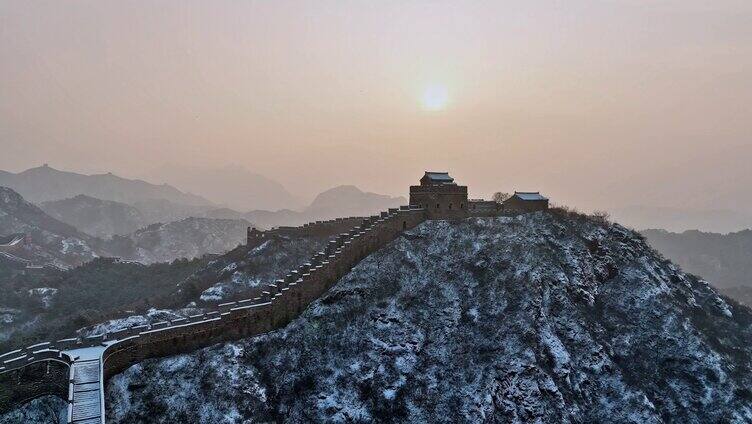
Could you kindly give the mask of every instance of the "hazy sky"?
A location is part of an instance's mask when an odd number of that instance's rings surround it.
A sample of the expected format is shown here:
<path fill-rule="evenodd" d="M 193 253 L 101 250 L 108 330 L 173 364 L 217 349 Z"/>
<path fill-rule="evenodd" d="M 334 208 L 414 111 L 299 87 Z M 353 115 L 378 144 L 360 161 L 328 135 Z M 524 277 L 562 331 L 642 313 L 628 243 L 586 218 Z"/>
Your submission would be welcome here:
<path fill-rule="evenodd" d="M 0 2 L 0 169 L 17 171 L 46 162 L 57 168 L 88 172 L 112 171 L 127 177 L 150 176 L 157 183 L 183 168 L 241 166 L 282 182 L 292 193 L 305 197 L 337 184 L 350 183 L 371 191 L 404 195 L 425 169 L 449 170 L 478 197 L 496 190 L 542 189 L 555 200 L 588 208 L 607 208 L 640 203 L 680 207 L 732 207 L 740 198 L 752 210 L 752 109 L 752 1 L 563 1 L 559 2 L 253 1 L 5 1 Z"/>

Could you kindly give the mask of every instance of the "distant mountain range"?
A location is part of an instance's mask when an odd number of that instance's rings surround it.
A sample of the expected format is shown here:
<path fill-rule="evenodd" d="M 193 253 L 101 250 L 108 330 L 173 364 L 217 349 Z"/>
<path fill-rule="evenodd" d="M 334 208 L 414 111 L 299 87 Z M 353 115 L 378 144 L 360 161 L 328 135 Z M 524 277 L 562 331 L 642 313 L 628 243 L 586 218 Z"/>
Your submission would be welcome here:
<path fill-rule="evenodd" d="M 279 226 L 297 226 L 309 222 L 351 216 L 368 216 L 395 207 L 407 204 L 407 200 L 403 197 L 394 197 L 362 191 L 353 185 L 342 185 L 320 193 L 309 206 L 301 211 L 285 210 L 272 211 L 258 210 L 243 213 L 227 208 L 216 209 L 206 212 L 205 217 L 223 218 L 246 219 L 261 228 L 267 228 Z"/>
<path fill-rule="evenodd" d="M 650 229 L 641 232 L 652 246 L 666 257 L 679 265 L 686 271 L 704 278 L 715 286 L 720 288 L 743 287 L 752 287 L 752 229 L 728 234 L 709 233 L 693 230 L 680 233 L 675 233 L 662 230 Z"/>
<path fill-rule="evenodd" d="M 30 244 L 25 240 L 12 246 L 7 246 L 0 249 L 5 257 L 10 260 L 23 261 L 27 260 L 34 264 L 47 264 L 59 267 L 64 267 L 81 263 L 92 259 L 101 253 L 101 240 L 83 233 L 77 229 L 48 215 L 38 207 L 27 201 L 18 193 L 6 187 L 0 187 L 0 235 L 25 234 L 34 242 Z"/>
<path fill-rule="evenodd" d="M 654 228 L 661 228 L 670 231 L 683 231 L 693 229 L 722 233 L 736 231 L 746 228 L 752 228 L 752 214 L 739 209 L 735 210 L 721 209 L 710 210 L 639 206 L 633 206 L 610 210 L 612 217 L 618 222 L 640 230 Z"/>
<path fill-rule="evenodd" d="M 262 228 L 289 225 L 296 226 L 308 222 L 346 216 L 365 216 L 405 204 L 407 199 L 364 192 L 353 186 L 339 186 L 321 193 L 308 207 L 301 211 L 284 210 L 239 212 L 228 208 L 217 208 L 209 204 L 183 204 L 172 200 L 140 196 L 128 198 L 141 198 L 130 203 L 96 198 L 86 194 L 78 194 L 70 198 L 41 202 L 39 207 L 25 200 L 20 194 L 9 188 L 3 188 L 0 209 L 0 237 L 15 234 L 30 234 L 32 243 L 19 252 L 19 258 L 30 260 L 34 265 L 45 264 L 63 267 L 75 266 L 99 256 L 112 256 L 149 263 L 185 257 L 191 258 L 208 253 L 221 253 L 244 241 L 246 226 Z M 32 173 L 54 176 L 58 171 L 43 167 Z M 88 186 L 90 192 L 101 192 L 101 188 Z M 57 197 L 48 192 L 42 197 Z"/>
<path fill-rule="evenodd" d="M 62 268 L 76 266 L 100 256 L 113 256 L 146 263 L 170 261 L 179 258 L 193 258 L 209 253 L 222 253 L 235 247 L 245 239 L 245 228 L 251 224 L 244 220 L 236 220 L 201 218 L 189 218 L 164 224 L 153 224 L 121 236 L 117 236 L 107 239 L 84 233 L 73 226 L 49 215 L 40 208 L 24 199 L 20 194 L 6 187 L 0 187 L 0 256 L 6 261 L 35 265 L 49 265 Z M 110 234 L 119 224 L 118 219 L 123 217 L 126 221 L 121 229 L 139 224 L 143 217 L 137 209 L 121 203 L 96 199 L 85 196 L 78 196 L 67 200 L 45 203 L 46 207 L 62 218 L 79 223 L 93 233 Z M 22 241 L 12 245 L 7 245 L 18 237 L 13 235 L 25 235 Z"/>
<path fill-rule="evenodd" d="M 262 176 L 240 168 L 179 173 L 181 186 L 188 186 L 211 199 L 181 191 L 167 184 L 157 185 L 140 180 L 127 179 L 112 174 L 88 175 L 63 171 L 45 165 L 18 173 L 0 171 L 0 186 L 8 187 L 19 193 L 27 200 L 38 204 L 53 217 L 70 224 L 91 235 L 102 237 L 127 233 L 147 225 L 181 220 L 190 217 L 200 217 L 230 219 L 245 219 L 263 228 L 286 225 L 299 225 L 311 221 L 329 219 L 344 216 L 358 216 L 371 214 L 408 203 L 404 197 L 393 197 L 363 191 L 352 185 L 343 185 L 321 192 L 310 205 L 303 207 L 282 185 Z M 218 206 L 232 203 L 236 208 Z"/>
<path fill-rule="evenodd" d="M 41 203 L 41 208 L 51 216 L 73 226 L 90 235 L 103 238 L 130 233 L 148 225 L 182 220 L 190 217 L 245 220 L 260 228 L 267 228 L 290 225 L 295 226 L 313 221 L 330 219 L 345 216 L 367 216 L 394 207 L 406 204 L 407 200 L 403 197 L 394 197 L 364 192 L 353 186 L 339 186 L 326 191 L 317 196 L 310 206 L 301 211 L 285 210 L 271 211 L 257 210 L 242 212 L 228 208 L 216 208 L 211 206 L 182 204 L 163 199 L 156 199 L 140 201 L 129 204 L 93 198 L 85 195 L 79 195 L 72 198 Z"/>
<path fill-rule="evenodd" d="M 166 181 L 200 195 L 216 204 L 239 210 L 265 210 L 298 209 L 305 205 L 294 196 L 280 183 L 271 179 L 238 166 L 227 166 L 229 167 L 208 169 L 196 168 L 172 167 L 160 168 L 159 174 L 154 177 Z"/>
<path fill-rule="evenodd" d="M 362 191 L 353 185 L 342 185 L 320 193 L 304 211 L 307 215 L 317 217 L 317 219 L 330 219 L 338 217 L 355 216 L 361 216 L 368 215 L 391 208 L 409 203 L 405 197 L 395 197 Z"/>
<path fill-rule="evenodd" d="M 123 203 L 107 200 L 102 200 L 81 194 L 69 199 L 44 202 L 40 204 L 41 209 L 51 216 L 61 221 L 69 224 L 90 235 L 102 238 L 107 238 L 116 234 L 127 234 L 146 226 L 150 223 L 139 209 L 133 206 Z"/>
<path fill-rule="evenodd" d="M 641 231 L 650 244 L 664 256 L 681 266 L 684 271 L 697 275 L 705 279 L 726 295 L 752 308 L 752 230 L 747 230 L 726 234 L 702 232 L 694 230 L 677 233 L 660 230 L 652 229 Z"/>
<path fill-rule="evenodd" d="M 352 185 L 335 187 L 318 195 L 310 205 L 299 210 L 283 209 L 272 211 L 257 209 L 246 212 L 220 206 L 201 196 L 187 193 L 167 184 L 157 185 L 140 180 L 127 179 L 111 174 L 90 175 L 61 171 L 45 165 L 18 173 L 0 171 L 0 194 L 0 239 L 17 234 L 28 234 L 32 243 L 26 243 L 15 258 L 41 264 L 63 267 L 75 266 L 99 256 L 113 256 L 147 263 L 200 256 L 206 253 L 221 253 L 244 241 L 246 226 L 254 226 L 262 229 L 279 226 L 297 226 L 308 222 L 346 216 L 365 216 L 408 203 L 404 197 L 394 197 L 365 192 Z M 241 169 L 229 169 L 194 177 L 183 182 L 202 189 L 202 193 L 218 194 L 211 199 L 221 201 L 229 196 L 242 200 L 244 205 L 279 205 L 295 203 L 293 197 L 279 184 Z"/>
<path fill-rule="evenodd" d="M 19 193 L 27 200 L 36 203 L 58 200 L 74 197 L 81 194 L 99 199 L 116 201 L 131 204 L 138 202 L 154 200 L 167 200 L 178 204 L 212 206 L 211 202 L 200 196 L 183 192 L 172 186 L 166 184 L 158 185 L 139 180 L 127 179 L 111 174 L 85 175 L 76 173 L 57 170 L 45 164 L 41 167 L 33 168 L 16 174 L 4 171 L 0 171 L 0 186 L 8 187 Z"/>

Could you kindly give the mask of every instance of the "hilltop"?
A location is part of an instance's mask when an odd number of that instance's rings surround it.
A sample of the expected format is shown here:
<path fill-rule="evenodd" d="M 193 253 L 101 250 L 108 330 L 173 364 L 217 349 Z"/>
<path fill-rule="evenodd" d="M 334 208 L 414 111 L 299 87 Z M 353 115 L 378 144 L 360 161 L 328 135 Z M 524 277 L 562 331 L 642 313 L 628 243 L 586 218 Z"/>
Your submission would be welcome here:
<path fill-rule="evenodd" d="M 669 418 L 683 422 L 744 422 L 752 420 L 750 324 L 750 310 L 720 296 L 705 282 L 682 272 L 650 248 L 638 233 L 598 220 L 555 211 L 508 218 L 470 218 L 456 224 L 431 220 L 409 231 L 388 246 L 366 258 L 286 328 L 251 339 L 214 346 L 194 353 L 140 363 L 109 381 L 107 405 L 110 422 L 164 421 L 177 423 L 191 417 L 208 422 L 263 421 L 390 421 L 453 422 L 483 419 L 504 422 L 661 422 Z"/>
<path fill-rule="evenodd" d="M 395 241 L 365 258 L 290 324 L 276 331 L 167 358 L 142 361 L 109 380 L 106 391 L 107 422 L 369 422 L 466 422 L 471 421 L 556 423 L 565 422 L 747 422 L 752 419 L 751 368 L 752 314 L 749 309 L 719 295 L 707 282 L 685 273 L 649 247 L 640 234 L 604 220 L 555 209 L 511 217 L 469 218 L 456 222 L 429 220 L 401 234 Z M 163 319 L 196 312 L 202 301 L 232 298 L 234 290 L 251 289 L 283 272 L 319 247 L 323 241 L 280 240 L 235 250 L 212 261 L 181 284 L 180 295 L 201 296 L 198 302 L 185 297 L 170 311 L 153 311 Z M 28 422 L 65 405 L 45 397 L 0 418 L 1 423 L 24 416 Z M 106 323 L 109 328 L 152 320 L 149 315 Z"/>

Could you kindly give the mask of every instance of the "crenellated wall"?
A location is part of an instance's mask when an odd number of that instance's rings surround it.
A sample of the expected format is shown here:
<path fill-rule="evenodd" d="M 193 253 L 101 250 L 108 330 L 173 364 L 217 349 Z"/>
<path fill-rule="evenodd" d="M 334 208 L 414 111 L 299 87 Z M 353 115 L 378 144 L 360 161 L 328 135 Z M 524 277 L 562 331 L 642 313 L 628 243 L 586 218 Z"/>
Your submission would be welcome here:
<path fill-rule="evenodd" d="M 377 216 L 361 219 L 361 225 L 334 238 L 323 251 L 319 252 L 308 262 L 267 287 L 261 297 L 219 304 L 214 311 L 168 322 L 133 328 L 110 334 L 107 338 L 121 340 L 106 348 L 104 355 L 104 373 L 107 378 L 144 359 L 188 352 L 217 343 L 244 338 L 281 328 L 301 313 L 309 304 L 317 299 L 362 259 L 390 242 L 403 230 L 412 228 L 425 220 L 422 210 L 405 208 L 401 210 L 395 209 Z"/>
<path fill-rule="evenodd" d="M 472 199 L 468 201 L 468 212 L 470 216 L 481 217 L 490 217 L 499 216 L 502 212 L 502 208 L 500 204 L 494 201 L 490 201 L 479 199 Z"/>
<path fill-rule="evenodd" d="M 101 347 L 104 380 L 145 359 L 179 354 L 222 342 L 244 338 L 281 328 L 295 318 L 312 302 L 316 300 L 361 260 L 392 241 L 403 231 L 415 227 L 426 219 L 425 210 L 406 206 L 366 218 L 347 218 L 310 224 L 296 230 L 284 228 L 272 230 L 272 234 L 299 235 L 325 235 L 343 228 L 347 229 L 331 239 L 325 249 L 317 253 L 305 264 L 268 286 L 260 297 L 219 304 L 206 313 L 169 321 L 134 327 L 115 332 L 78 339 L 61 340 L 54 343 L 44 343 L 2 355 L 0 359 L 6 358 L 0 368 L 0 413 L 35 397 L 45 394 L 54 394 L 65 398 L 68 390 L 68 368 L 71 362 L 65 351 L 90 347 Z M 52 365 L 56 372 L 43 374 L 39 373 L 39 367 L 47 369 L 53 361 L 61 366 Z"/>
<path fill-rule="evenodd" d="M 255 246 L 272 237 L 278 236 L 299 237 L 327 237 L 331 235 L 348 231 L 358 225 L 363 221 L 364 217 L 346 217 L 308 223 L 298 227 L 284 226 L 277 227 L 266 231 L 260 231 L 252 227 L 248 227 L 247 234 L 247 246 Z"/>
<path fill-rule="evenodd" d="M 68 379 L 71 361 L 69 357 L 61 352 L 32 354 L 33 348 L 27 352 L 19 364 L 15 364 L 18 368 L 0 374 L 0 411 L 6 411 L 43 395 L 55 395 L 67 400 L 69 390 Z M 4 360 L 2 364 L 8 364 Z"/>
<path fill-rule="evenodd" d="M 269 230 L 268 233 L 273 234 L 301 237 L 306 236 L 327 236 L 331 234 L 335 234 L 348 231 L 358 225 L 363 221 L 364 217 L 345 217 L 330 220 L 307 223 L 301 226 L 295 227 L 282 226 Z"/>

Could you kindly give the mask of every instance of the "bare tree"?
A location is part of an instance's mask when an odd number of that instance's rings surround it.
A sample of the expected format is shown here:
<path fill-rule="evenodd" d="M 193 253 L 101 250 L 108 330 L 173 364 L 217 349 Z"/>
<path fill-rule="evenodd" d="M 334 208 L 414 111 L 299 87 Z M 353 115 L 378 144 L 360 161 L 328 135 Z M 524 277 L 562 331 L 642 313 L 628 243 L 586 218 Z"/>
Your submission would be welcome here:
<path fill-rule="evenodd" d="M 500 204 L 502 203 L 511 197 L 512 196 L 508 193 L 502 192 L 497 192 L 493 194 L 493 200 L 498 203 Z"/>
<path fill-rule="evenodd" d="M 597 210 L 592 213 L 592 217 L 597 221 L 603 224 L 606 224 L 610 222 L 610 215 L 607 211 L 603 211 Z"/>

